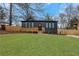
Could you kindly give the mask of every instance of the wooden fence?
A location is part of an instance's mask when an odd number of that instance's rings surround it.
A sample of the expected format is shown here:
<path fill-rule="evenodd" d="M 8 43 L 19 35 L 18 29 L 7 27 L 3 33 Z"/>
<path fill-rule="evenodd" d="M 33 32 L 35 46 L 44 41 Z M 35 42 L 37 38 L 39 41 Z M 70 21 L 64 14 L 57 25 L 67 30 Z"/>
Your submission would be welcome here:
<path fill-rule="evenodd" d="M 25 28 L 13 26 L 7 26 L 9 25 L 5 26 L 5 31 L 10 32 L 25 32 L 34 33 L 38 33 L 38 28 Z"/>
<path fill-rule="evenodd" d="M 79 30 L 73 29 L 58 29 L 58 34 L 67 35 L 79 35 Z"/>
<path fill-rule="evenodd" d="M 16 32 L 21 33 L 21 32 L 28 33 L 38 33 L 38 28 L 25 28 L 14 26 L 5 25 L 4 27 L 3 25 L 3 29 L 7 32 L 13 32 L 13 33 L 15 32 L 18 33 Z M 79 35 L 79 30 L 73 29 L 58 29 L 57 33 L 59 34 L 66 35 Z"/>

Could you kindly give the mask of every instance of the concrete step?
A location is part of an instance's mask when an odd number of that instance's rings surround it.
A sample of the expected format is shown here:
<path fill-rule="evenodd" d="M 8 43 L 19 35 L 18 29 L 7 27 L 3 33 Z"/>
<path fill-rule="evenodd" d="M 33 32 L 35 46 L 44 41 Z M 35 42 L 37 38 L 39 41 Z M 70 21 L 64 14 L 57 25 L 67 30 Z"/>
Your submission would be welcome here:
<path fill-rule="evenodd" d="M 42 34 L 42 31 L 38 31 L 39 34 Z"/>

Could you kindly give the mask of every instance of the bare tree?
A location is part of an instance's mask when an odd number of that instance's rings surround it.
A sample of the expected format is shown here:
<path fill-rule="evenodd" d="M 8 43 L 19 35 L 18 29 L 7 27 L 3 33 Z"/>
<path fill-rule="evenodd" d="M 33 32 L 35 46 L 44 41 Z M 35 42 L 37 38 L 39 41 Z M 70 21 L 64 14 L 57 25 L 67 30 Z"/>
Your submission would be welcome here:
<path fill-rule="evenodd" d="M 39 4 L 33 3 L 17 3 L 19 4 L 15 4 L 20 8 L 17 8 L 17 9 L 20 13 L 24 20 L 29 20 L 29 18 L 33 18 L 37 16 L 37 14 L 39 14 L 43 12 L 43 5 L 45 4 L 41 4 L 37 3 Z"/>
<path fill-rule="evenodd" d="M 5 21 L 6 15 L 4 11 L 4 9 L 1 5 L 0 7 L 0 19 L 2 22 Z"/>
<path fill-rule="evenodd" d="M 53 16 L 51 16 L 51 15 L 47 13 L 44 18 L 44 19 L 49 21 L 53 20 Z"/>
<path fill-rule="evenodd" d="M 44 4 L 37 3 L 39 4 L 33 3 L 11 3 L 9 4 L 10 8 L 8 9 L 9 13 L 9 18 L 8 22 L 9 20 L 9 25 L 12 25 L 12 22 L 15 22 L 16 25 L 18 21 L 19 23 L 20 21 L 25 20 L 35 20 L 35 18 L 39 17 L 37 15 L 43 14 L 43 8 Z M 19 21 L 19 19 L 20 19 L 20 20 Z M 21 19 L 22 19 L 23 20 L 21 20 Z"/>
<path fill-rule="evenodd" d="M 59 16 L 60 21 L 58 22 L 62 25 L 59 27 L 64 28 L 67 26 L 67 19 L 65 14 L 64 13 L 60 13 Z"/>
<path fill-rule="evenodd" d="M 75 21 L 77 21 L 75 20 L 79 18 L 79 14 L 78 7 L 77 6 L 73 6 L 73 4 L 71 4 L 69 5 L 65 8 L 65 13 L 67 20 L 66 18 L 67 22 L 67 27 L 69 28 L 73 28 L 74 22 Z M 62 23 L 63 23 L 63 22 L 62 21 Z"/>

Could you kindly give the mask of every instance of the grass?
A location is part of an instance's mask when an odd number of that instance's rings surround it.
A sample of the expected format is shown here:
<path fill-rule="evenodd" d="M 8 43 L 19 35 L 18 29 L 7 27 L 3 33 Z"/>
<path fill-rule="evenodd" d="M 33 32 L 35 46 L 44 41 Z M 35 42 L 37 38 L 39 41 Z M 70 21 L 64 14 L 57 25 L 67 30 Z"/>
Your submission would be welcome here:
<path fill-rule="evenodd" d="M 0 35 L 0 55 L 3 56 L 64 56 L 62 55 L 67 56 L 73 56 L 71 55 L 76 56 L 78 55 L 79 57 L 79 39 L 78 38 L 74 38 L 65 36 L 55 35 L 50 35 L 36 34 L 2 34 L 4 35 Z"/>

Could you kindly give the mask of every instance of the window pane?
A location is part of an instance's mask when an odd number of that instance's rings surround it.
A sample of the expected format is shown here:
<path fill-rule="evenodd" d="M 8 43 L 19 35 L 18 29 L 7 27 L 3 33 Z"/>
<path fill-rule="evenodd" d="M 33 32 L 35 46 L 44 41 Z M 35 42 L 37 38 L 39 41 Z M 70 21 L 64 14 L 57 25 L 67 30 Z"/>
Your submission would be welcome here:
<path fill-rule="evenodd" d="M 54 28 L 54 23 L 52 23 L 52 28 Z"/>
<path fill-rule="evenodd" d="M 27 21 L 25 26 L 26 28 L 27 26 Z"/>
<path fill-rule="evenodd" d="M 29 25 L 31 29 L 32 26 L 30 21 L 30 25 Z"/>
<path fill-rule="evenodd" d="M 46 23 L 46 28 L 48 28 L 48 23 Z"/>
<path fill-rule="evenodd" d="M 28 27 L 30 28 L 30 23 L 28 23 Z"/>
<path fill-rule="evenodd" d="M 25 22 L 23 22 L 22 25 L 22 27 L 25 27 Z"/>
<path fill-rule="evenodd" d="M 51 23 L 49 23 L 49 28 L 51 28 Z"/>
<path fill-rule="evenodd" d="M 33 22 L 31 23 L 32 27 L 34 27 L 34 23 Z"/>

